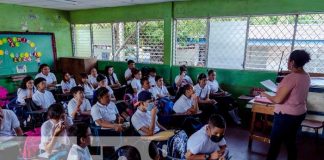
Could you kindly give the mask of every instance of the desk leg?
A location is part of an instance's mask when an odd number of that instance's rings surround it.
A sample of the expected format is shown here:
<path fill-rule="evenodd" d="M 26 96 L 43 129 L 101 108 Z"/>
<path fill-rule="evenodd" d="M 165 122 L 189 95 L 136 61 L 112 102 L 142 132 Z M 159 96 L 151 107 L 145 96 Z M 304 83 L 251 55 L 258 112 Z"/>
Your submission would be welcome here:
<path fill-rule="evenodd" d="M 252 119 L 250 128 L 250 132 L 249 141 L 248 148 L 251 149 L 252 145 L 252 140 L 253 140 L 252 136 L 253 137 L 254 130 L 254 126 L 255 122 L 256 114 L 254 111 L 252 114 Z"/>

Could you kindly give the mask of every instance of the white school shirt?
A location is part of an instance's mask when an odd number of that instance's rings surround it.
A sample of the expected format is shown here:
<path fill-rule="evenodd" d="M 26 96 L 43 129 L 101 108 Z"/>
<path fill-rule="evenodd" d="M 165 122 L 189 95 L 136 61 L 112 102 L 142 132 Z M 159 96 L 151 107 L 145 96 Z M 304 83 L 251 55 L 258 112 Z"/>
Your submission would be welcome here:
<path fill-rule="evenodd" d="M 133 115 L 131 119 L 131 121 L 134 127 L 138 132 L 141 136 L 145 135 L 145 133 L 139 129 L 143 128 L 141 127 L 149 127 L 151 123 L 151 112 L 149 111 L 144 112 L 138 109 L 137 109 L 135 113 Z M 155 122 L 154 134 L 161 130 L 157 124 L 158 117 L 156 115 Z"/>
<path fill-rule="evenodd" d="M 17 98 L 16 102 L 20 104 L 20 105 L 24 105 L 26 104 L 25 100 L 28 95 L 29 95 L 29 91 L 28 89 L 24 89 L 18 88 L 17 93 Z M 33 87 L 32 94 L 33 95 L 35 93 L 36 89 L 34 88 Z"/>
<path fill-rule="evenodd" d="M 218 84 L 217 80 L 212 81 L 208 80 L 207 83 L 208 87 L 209 85 L 210 91 L 211 93 L 215 93 L 218 92 L 219 88 L 219 82 Z"/>
<path fill-rule="evenodd" d="M 77 106 L 77 100 L 74 98 L 73 98 L 69 101 L 68 106 L 68 113 L 72 118 L 72 114 Z M 84 98 L 80 107 L 81 112 L 91 111 L 89 110 L 91 110 L 91 105 L 88 99 Z"/>
<path fill-rule="evenodd" d="M 91 154 L 90 153 L 88 147 L 83 148 L 76 144 L 73 144 L 70 150 L 68 155 L 67 160 L 92 160 Z"/>
<path fill-rule="evenodd" d="M 194 100 L 193 102 L 192 98 L 189 98 L 184 95 L 182 95 L 175 103 L 173 107 L 173 110 L 177 113 L 184 113 L 193 106 Z"/>
<path fill-rule="evenodd" d="M 48 109 L 50 105 L 56 102 L 52 93 L 46 90 L 45 91 L 44 93 L 41 92 L 37 90 L 33 95 L 32 98 L 33 102 L 37 105 L 40 106 L 45 109 Z"/>
<path fill-rule="evenodd" d="M 148 79 L 151 87 L 152 85 L 153 87 L 157 85 L 156 84 L 155 77 L 151 76 L 150 75 Z"/>
<path fill-rule="evenodd" d="M 210 93 L 210 89 L 208 85 L 206 84 L 204 88 L 201 88 L 199 84 L 196 84 L 193 88 L 195 92 L 195 93 L 197 96 L 198 97 L 203 100 L 205 100 Z"/>
<path fill-rule="evenodd" d="M 126 70 L 124 75 L 125 79 L 128 77 L 130 77 L 132 74 L 131 69 L 127 68 L 127 70 Z M 128 85 L 132 83 L 130 82 L 133 80 L 128 80 L 127 83 Z"/>
<path fill-rule="evenodd" d="M 56 76 L 52 73 L 50 71 L 50 74 L 49 72 L 47 76 L 45 75 L 41 72 L 39 73 L 35 76 L 35 79 L 41 77 L 45 79 L 46 79 L 46 84 L 50 84 L 54 82 L 55 81 L 57 81 Z"/>
<path fill-rule="evenodd" d="M 96 81 L 97 76 L 95 76 L 95 77 L 90 74 L 89 76 L 88 74 L 88 82 L 93 85 L 94 84 L 98 84 L 97 79 Z"/>
<path fill-rule="evenodd" d="M 131 85 L 133 89 L 134 87 L 137 91 L 138 94 L 141 90 L 142 88 L 142 86 L 140 82 L 141 81 L 135 78 L 131 81 Z"/>
<path fill-rule="evenodd" d="M 59 125 L 57 124 L 55 125 L 53 121 L 50 119 L 49 119 L 42 124 L 41 129 L 41 141 L 39 145 L 39 149 L 44 150 L 45 150 L 45 145 L 50 141 L 53 136 L 56 125 Z M 62 131 L 53 147 L 53 149 L 57 149 L 61 147 L 63 145 L 69 145 L 70 143 L 69 139 L 67 135 L 67 130 L 65 129 L 66 130 Z M 66 127 L 73 125 L 73 122 L 71 118 L 67 116 L 66 119 L 65 123 Z"/>
<path fill-rule="evenodd" d="M 0 136 L 15 136 L 16 134 L 14 130 L 16 128 L 20 127 L 20 124 L 18 119 L 14 112 L 10 110 L 4 109 L 2 109 L 3 119 L 0 125 Z"/>
<path fill-rule="evenodd" d="M 79 84 L 81 85 L 78 85 L 84 88 L 84 93 L 86 98 L 93 98 L 94 89 L 92 85 L 89 83 L 88 83 L 84 85 Z"/>
<path fill-rule="evenodd" d="M 70 89 L 76 86 L 76 82 L 75 82 L 74 78 L 70 78 L 70 80 L 66 82 L 65 83 L 62 79 L 61 84 L 62 91 L 67 90 L 72 90 Z"/>
<path fill-rule="evenodd" d="M 116 103 L 111 102 L 107 105 L 103 105 L 98 102 L 91 108 L 91 115 L 93 120 L 95 121 L 99 119 L 102 119 L 111 123 L 115 123 L 115 121 L 117 118 L 117 116 L 115 115 L 119 114 L 118 110 L 115 104 Z M 96 123 L 96 125 L 97 125 L 99 126 L 100 125 Z"/>
<path fill-rule="evenodd" d="M 180 87 L 182 87 L 187 84 L 193 84 L 193 82 L 191 78 L 187 75 L 185 75 L 185 76 L 182 80 Z M 180 78 L 180 75 L 177 75 L 175 79 L 175 81 L 176 85 L 179 80 Z"/>
<path fill-rule="evenodd" d="M 113 73 L 112 76 L 106 76 L 107 78 L 107 85 L 108 83 L 108 78 L 109 78 L 112 85 L 118 83 L 116 82 L 120 82 L 119 81 L 115 73 Z M 114 77 L 115 83 L 112 82 L 114 82 L 113 79 Z"/>
<path fill-rule="evenodd" d="M 214 151 L 218 151 L 220 149 L 219 146 L 227 145 L 226 144 L 224 137 L 220 142 L 216 143 L 210 140 L 210 138 L 207 133 L 206 130 L 207 125 L 206 125 L 192 135 L 190 137 L 188 140 L 187 145 L 187 150 L 188 150 L 193 154 L 210 154 L 214 152 Z"/>
<path fill-rule="evenodd" d="M 160 98 L 157 96 L 159 93 L 160 96 L 164 96 L 164 97 L 169 95 L 169 93 L 166 87 L 164 86 L 160 87 L 156 86 L 152 88 L 152 93 L 155 99 L 156 98 Z"/>

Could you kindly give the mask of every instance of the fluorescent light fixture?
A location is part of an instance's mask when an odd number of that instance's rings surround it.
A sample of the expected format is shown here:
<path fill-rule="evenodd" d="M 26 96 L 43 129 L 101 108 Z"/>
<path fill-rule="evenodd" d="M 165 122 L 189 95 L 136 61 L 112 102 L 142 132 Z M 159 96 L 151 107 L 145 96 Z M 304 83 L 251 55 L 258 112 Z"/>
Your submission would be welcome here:
<path fill-rule="evenodd" d="M 64 3 L 73 5 L 77 5 L 79 3 L 75 0 L 52 0 L 52 1 Z"/>

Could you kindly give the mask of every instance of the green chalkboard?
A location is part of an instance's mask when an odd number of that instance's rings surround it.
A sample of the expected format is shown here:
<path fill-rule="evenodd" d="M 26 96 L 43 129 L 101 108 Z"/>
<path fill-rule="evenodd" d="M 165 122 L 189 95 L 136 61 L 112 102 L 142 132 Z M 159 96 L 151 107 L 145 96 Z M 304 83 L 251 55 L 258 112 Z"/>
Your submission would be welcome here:
<path fill-rule="evenodd" d="M 56 56 L 56 51 L 54 33 L 18 32 L 0 32 L 0 76 L 6 75 L 10 75 L 28 73 L 32 73 L 37 72 L 40 64 L 45 63 L 53 67 Z"/>

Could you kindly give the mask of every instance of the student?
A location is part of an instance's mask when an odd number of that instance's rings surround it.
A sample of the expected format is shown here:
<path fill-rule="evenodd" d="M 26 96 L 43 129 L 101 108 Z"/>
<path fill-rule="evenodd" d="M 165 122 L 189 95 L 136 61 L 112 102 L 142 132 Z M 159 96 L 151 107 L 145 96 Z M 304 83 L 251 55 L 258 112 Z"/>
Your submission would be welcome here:
<path fill-rule="evenodd" d="M 44 109 L 48 109 L 50 105 L 56 102 L 52 93 L 46 90 L 46 79 L 39 77 L 34 80 L 34 85 L 36 86 L 37 90 L 33 95 L 32 98 L 33 102 L 37 105 Z"/>
<path fill-rule="evenodd" d="M 210 89 L 208 85 L 207 84 L 207 78 L 206 74 L 202 73 L 198 75 L 198 82 L 194 87 L 194 91 L 198 99 L 198 104 L 203 113 L 202 115 L 202 119 L 205 121 L 207 121 L 211 114 L 217 112 L 217 108 L 216 103 L 217 103 L 214 99 L 210 99 L 209 97 L 210 93 Z"/>
<path fill-rule="evenodd" d="M 94 87 L 92 88 L 97 88 L 98 87 L 97 76 L 98 76 L 97 69 L 96 68 L 92 68 L 90 71 L 90 75 L 89 73 L 88 78 L 89 83 Z"/>
<path fill-rule="evenodd" d="M 149 73 L 149 82 L 151 86 L 151 87 L 155 87 L 156 85 L 156 79 L 155 81 L 156 73 L 156 69 L 154 68 L 150 68 Z"/>
<path fill-rule="evenodd" d="M 53 90 L 54 89 L 55 89 L 57 82 L 56 76 L 52 73 L 51 74 L 50 69 L 48 65 L 46 64 L 41 64 L 39 68 L 38 73 L 35 77 L 36 80 L 37 78 L 41 77 L 45 79 L 46 79 L 46 85 L 47 89 Z"/>
<path fill-rule="evenodd" d="M 121 133 L 124 129 L 122 123 L 123 125 L 124 120 L 119 114 L 118 110 L 115 104 L 110 99 L 110 95 L 108 89 L 104 87 L 101 87 L 96 91 L 98 102 L 92 107 L 91 112 L 92 119 L 94 120 L 96 125 L 105 128 L 111 129 L 116 132 L 111 132 L 112 135 L 118 135 L 118 133 Z"/>
<path fill-rule="evenodd" d="M 73 98 L 69 101 L 68 106 L 68 113 L 72 118 L 73 119 L 78 119 L 78 117 L 86 116 L 90 116 L 91 114 L 91 105 L 88 99 L 84 98 L 84 90 L 82 87 L 78 86 L 77 87 L 73 87 L 71 90 L 72 95 L 73 93 Z"/>
<path fill-rule="evenodd" d="M 142 87 L 140 91 L 138 91 L 138 94 L 143 91 L 147 91 L 152 93 L 152 89 L 148 79 L 149 78 L 145 77 L 140 80 L 141 84 Z"/>
<path fill-rule="evenodd" d="M 26 76 L 22 81 L 21 85 L 20 86 L 17 91 L 17 103 L 21 105 L 26 105 L 26 104 L 25 100 L 27 99 L 31 99 L 33 95 L 36 91 L 35 87 L 34 86 L 34 81 L 32 77 L 30 76 Z"/>
<path fill-rule="evenodd" d="M 131 121 L 134 127 L 138 132 L 140 135 L 145 136 L 151 136 L 156 133 L 162 130 L 166 130 L 163 126 L 158 123 L 157 118 L 157 107 L 154 103 L 152 96 L 152 93 L 151 93 L 147 91 L 143 91 L 139 93 L 138 98 L 138 106 L 136 111 L 133 116 L 132 115 Z"/>
<path fill-rule="evenodd" d="M 131 86 L 133 90 L 135 96 L 136 95 L 137 95 L 142 88 L 141 81 L 140 81 L 142 77 L 141 72 L 141 71 L 135 68 L 133 69 L 132 70 L 132 75 L 133 79 L 131 81 Z"/>
<path fill-rule="evenodd" d="M 88 82 L 88 75 L 85 73 L 81 73 L 80 76 L 81 77 L 81 81 L 79 85 L 80 86 L 84 88 L 84 92 L 85 96 L 87 99 L 91 99 L 93 98 L 93 94 L 95 90 L 92 85 Z"/>
<path fill-rule="evenodd" d="M 187 74 L 187 67 L 185 65 L 181 65 L 183 66 L 180 66 L 180 74 L 176 76 L 175 81 L 176 86 L 178 89 L 182 87 L 187 84 L 189 84 L 193 85 L 193 81 L 192 80 Z"/>
<path fill-rule="evenodd" d="M 120 84 L 118 79 L 115 73 L 114 74 L 114 70 L 113 66 L 107 66 L 105 69 L 106 76 L 107 78 L 108 86 L 112 88 L 113 89 L 117 89 L 121 87 L 121 84 Z"/>
<path fill-rule="evenodd" d="M 128 63 L 128 67 L 126 71 L 125 72 L 124 77 L 125 75 L 125 80 L 127 81 L 127 85 L 131 84 L 131 80 L 133 79 L 132 74 L 132 69 L 136 68 L 135 67 L 135 62 L 132 60 L 128 60 L 127 65 Z"/>
<path fill-rule="evenodd" d="M 2 109 L 2 107 L 0 107 L 0 137 L 3 136 L 13 136 L 17 135 L 18 136 L 22 136 L 23 134 L 23 132 L 21 128 L 20 129 L 20 124 L 18 119 L 14 112 L 10 110 L 6 109 Z"/>
<path fill-rule="evenodd" d="M 135 147 L 127 145 L 128 146 L 123 146 L 119 148 L 118 149 L 115 154 L 113 158 L 111 159 L 114 160 L 141 160 L 141 156 L 140 153 Z"/>
<path fill-rule="evenodd" d="M 106 77 L 104 75 L 100 74 L 98 74 L 97 79 L 98 86 L 96 90 L 97 90 L 102 87 L 107 88 L 109 92 L 110 96 L 110 100 L 115 101 L 116 101 L 116 98 L 115 98 L 113 90 L 107 85 L 106 81 Z"/>
<path fill-rule="evenodd" d="M 157 86 L 153 87 L 152 92 L 155 99 L 168 98 L 170 97 L 170 95 L 167 89 L 164 85 L 163 77 L 157 75 L 155 78 L 156 84 L 156 85 Z"/>
<path fill-rule="evenodd" d="M 302 122 L 305 118 L 307 111 L 307 96 L 309 91 L 310 83 L 310 77 L 308 73 L 304 70 L 304 65 L 311 60 L 309 53 L 304 50 L 295 50 L 289 55 L 288 62 L 288 69 L 292 72 L 285 76 L 278 86 L 278 90 L 274 96 L 271 96 L 266 93 L 262 93 L 261 96 L 267 97 L 271 101 L 275 103 L 274 116 L 270 141 L 270 146 L 267 157 L 267 160 L 275 160 L 280 152 L 280 147 L 283 142 L 286 146 L 288 154 L 288 159 L 297 159 L 297 155 L 296 136 Z"/>
<path fill-rule="evenodd" d="M 203 127 L 198 131 L 189 137 L 187 144 L 187 148 L 186 159 L 190 160 L 203 159 L 220 159 L 225 157 L 226 146 L 226 142 L 224 138 L 225 133 L 226 125 L 225 121 L 222 116 L 218 115 L 212 115 L 209 119 L 209 120 L 208 124 Z"/>
<path fill-rule="evenodd" d="M 40 150 L 44 152 L 45 151 L 48 155 L 52 155 L 52 151 L 56 150 L 60 150 L 67 147 L 70 143 L 70 142 L 67 136 L 67 130 L 73 123 L 71 119 L 67 116 L 62 105 L 57 103 L 51 105 L 48 109 L 48 117 L 49 119 L 42 124 L 41 129 L 41 141 L 39 147 Z M 66 154 L 64 155 L 67 155 L 67 151 Z"/>
<path fill-rule="evenodd" d="M 76 83 L 73 77 L 72 79 L 70 75 L 68 72 L 64 72 L 63 74 L 63 78 L 61 82 L 62 93 L 63 92 L 65 94 L 70 92 L 71 88 L 75 87 L 76 85 Z"/>
<path fill-rule="evenodd" d="M 216 72 L 213 70 L 209 70 L 208 73 L 208 78 L 207 85 L 209 86 L 210 90 L 210 99 L 213 99 L 217 101 L 218 102 L 218 106 L 223 107 L 223 106 L 227 107 L 225 109 L 236 124 L 240 125 L 241 124 L 241 120 L 237 113 L 238 111 L 238 104 L 236 103 L 234 98 L 230 96 L 231 95 L 221 89 L 216 79 Z M 224 110 L 224 108 L 220 108 L 220 110 Z"/>
<path fill-rule="evenodd" d="M 76 138 L 77 142 L 76 144 L 73 144 L 70 150 L 68 155 L 67 160 L 92 160 L 92 159 L 91 155 L 87 146 L 89 146 L 91 143 L 91 135 L 92 137 L 91 131 L 88 124 L 84 123 L 73 124 L 68 130 L 68 133 L 69 137 Z"/>
<path fill-rule="evenodd" d="M 191 114 L 196 114 L 198 111 L 199 110 L 198 105 L 198 99 L 194 92 L 193 87 L 191 84 L 187 84 L 185 85 L 184 85 L 182 91 L 180 91 L 181 95 L 180 97 L 175 103 L 173 107 L 173 110 L 177 113 L 182 113 L 190 115 Z"/>

